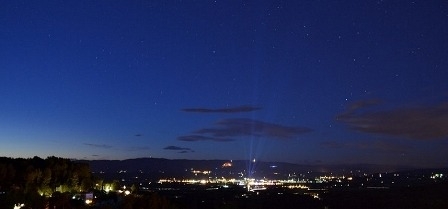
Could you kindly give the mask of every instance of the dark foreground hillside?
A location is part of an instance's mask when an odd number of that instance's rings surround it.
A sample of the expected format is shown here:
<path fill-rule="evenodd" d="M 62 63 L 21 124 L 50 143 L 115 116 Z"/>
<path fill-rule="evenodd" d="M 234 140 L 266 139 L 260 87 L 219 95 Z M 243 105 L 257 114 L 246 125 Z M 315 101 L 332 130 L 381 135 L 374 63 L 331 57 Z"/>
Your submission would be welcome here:
<path fill-rule="evenodd" d="M 448 182 L 438 183 L 407 188 L 406 187 L 387 189 L 370 189 L 356 190 L 334 191 L 327 193 L 322 196 L 324 204 L 328 206 L 332 209 L 346 209 L 350 208 L 377 209 L 423 209 L 427 208 L 434 209 L 448 209 Z"/>
<path fill-rule="evenodd" d="M 166 190 L 155 192 L 141 192 L 137 195 L 129 196 L 123 198 L 115 197 L 114 201 L 108 201 L 93 207 L 102 209 L 109 208 L 167 208 L 198 209 L 270 209 L 274 208 L 283 209 L 365 209 L 444 209 L 448 208 L 448 192 L 446 183 L 440 183 L 431 185 L 407 188 L 383 189 L 367 189 L 335 190 L 319 193 L 319 198 L 315 198 L 309 195 L 309 191 L 299 190 L 291 190 L 278 188 L 255 192 L 246 192 L 242 188 L 236 187 L 228 189 L 207 189 L 201 188 L 185 190 L 173 188 L 170 190 Z"/>
<path fill-rule="evenodd" d="M 316 187 L 288 188 L 279 185 L 268 186 L 267 189 L 261 188 L 249 192 L 241 186 L 233 184 L 212 183 L 202 184 L 191 184 L 180 182 L 170 182 L 160 183 L 134 180 L 131 186 L 122 178 L 111 183 L 93 175 L 88 164 L 55 157 L 44 159 L 36 157 L 29 159 L 0 158 L 0 209 L 20 208 L 25 209 L 131 209 L 252 209 L 270 209 L 274 208 L 285 209 L 379 209 L 448 209 L 448 185 L 446 170 L 418 170 L 353 178 L 350 182 L 350 186 L 342 186 L 345 180 L 336 185 L 334 181 L 310 185 Z M 115 189 L 109 191 L 107 185 L 114 185 Z M 141 185 L 146 182 L 145 186 Z"/>
<path fill-rule="evenodd" d="M 245 209 L 270 209 L 274 208 L 285 209 L 381 209 L 448 209 L 448 183 L 442 183 L 430 185 L 407 188 L 381 189 L 360 189 L 319 191 L 318 198 L 311 196 L 308 190 L 292 190 L 279 188 L 269 189 L 262 191 L 248 192 L 237 186 L 228 189 L 192 188 L 185 190 L 175 188 L 171 189 L 155 191 L 142 191 L 127 195 L 113 192 L 107 193 L 99 191 L 94 191 L 96 199 L 91 205 L 87 205 L 81 200 L 73 199 L 73 194 L 56 192 L 46 200 L 39 195 L 32 195 L 15 192 L 0 194 L 0 208 L 13 208 L 11 204 L 18 201 L 26 203 L 24 208 L 43 209 L 49 207 L 55 209 L 85 209 L 89 208 L 102 209 L 144 209 L 148 208 L 155 209 Z"/>

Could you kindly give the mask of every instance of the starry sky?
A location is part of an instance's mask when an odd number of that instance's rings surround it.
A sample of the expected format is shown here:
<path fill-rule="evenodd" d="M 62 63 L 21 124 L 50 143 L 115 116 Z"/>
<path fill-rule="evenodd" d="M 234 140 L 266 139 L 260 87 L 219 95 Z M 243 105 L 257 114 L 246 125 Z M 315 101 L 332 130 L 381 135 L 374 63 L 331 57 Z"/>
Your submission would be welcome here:
<path fill-rule="evenodd" d="M 448 166 L 448 3 L 444 1 L 366 0 L 275 1 L 271 0 L 249 1 L 215 1 L 145 0 L 125 1 L 109 0 L 29 1 L 3 1 L 0 5 L 0 156 L 17 157 L 54 156 L 78 159 L 123 159 L 143 157 L 178 159 L 251 159 L 308 164 L 351 164 L 364 163 L 426 167 Z"/>

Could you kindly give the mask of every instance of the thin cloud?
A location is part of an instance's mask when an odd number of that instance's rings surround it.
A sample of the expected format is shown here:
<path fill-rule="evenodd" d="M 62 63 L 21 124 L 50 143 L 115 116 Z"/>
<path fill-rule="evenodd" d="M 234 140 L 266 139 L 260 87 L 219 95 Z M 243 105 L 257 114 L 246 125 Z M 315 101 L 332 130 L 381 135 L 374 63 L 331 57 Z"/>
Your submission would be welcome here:
<path fill-rule="evenodd" d="M 260 121 L 246 118 L 237 118 L 233 119 L 225 119 L 220 121 L 216 123 L 219 128 L 213 128 L 203 129 L 196 131 L 196 133 L 205 134 L 209 134 L 216 137 L 225 137 L 248 136 L 254 136 L 271 138 L 280 139 L 291 139 L 296 137 L 301 134 L 310 132 L 311 129 L 304 127 L 292 126 L 288 126 L 277 124 Z"/>
<path fill-rule="evenodd" d="M 351 129 L 367 133 L 382 134 L 413 139 L 425 140 L 444 139 L 448 139 L 448 103 L 444 103 L 438 105 L 424 106 L 408 108 L 398 108 L 390 110 L 376 111 L 366 111 L 364 106 L 355 107 L 350 109 L 344 113 L 337 116 L 337 120 L 348 125 Z"/>
<path fill-rule="evenodd" d="M 366 108 L 368 107 L 377 105 L 381 103 L 382 101 L 378 99 L 372 99 L 368 100 L 363 100 L 354 102 L 348 106 L 347 111 L 344 113 L 352 113 L 362 108 Z"/>
<path fill-rule="evenodd" d="M 377 140 L 379 141 L 367 142 L 345 143 L 340 142 L 336 141 L 326 141 L 319 144 L 323 147 L 333 149 L 346 149 L 367 150 L 371 150 L 379 152 L 385 152 L 404 153 L 409 152 L 412 148 L 411 146 L 405 145 L 400 144 L 392 143 L 382 140 Z"/>
<path fill-rule="evenodd" d="M 108 149 L 112 148 L 114 146 L 103 144 L 96 144 L 88 143 L 84 143 L 84 145 L 93 147 L 97 148 L 101 148 Z"/>
<path fill-rule="evenodd" d="M 292 126 L 288 126 L 260 121 L 251 119 L 243 118 L 236 118 L 234 119 L 225 119 L 220 121 L 215 124 L 217 126 L 210 128 L 205 128 L 195 131 L 193 135 L 184 136 L 178 137 L 178 140 L 185 141 L 215 141 L 224 142 L 235 141 L 234 137 L 254 136 L 259 137 L 264 137 L 272 139 L 280 139 L 284 140 L 288 139 L 292 139 L 302 134 L 307 133 L 312 131 L 311 129 L 304 127 Z"/>
<path fill-rule="evenodd" d="M 226 108 L 211 109 L 209 108 L 185 108 L 181 110 L 185 112 L 204 113 L 232 113 L 249 112 L 259 110 L 262 108 L 258 107 L 246 105 L 244 105 L 246 106 L 241 106 Z"/>
<path fill-rule="evenodd" d="M 131 147 L 127 148 L 127 151 L 133 152 L 138 151 L 145 151 L 150 149 L 150 148 L 145 146 L 143 147 Z"/>
<path fill-rule="evenodd" d="M 177 138 L 178 140 L 183 141 L 193 142 L 198 141 L 208 141 L 223 142 L 227 142 L 236 141 L 233 139 L 228 138 L 212 137 L 200 135 L 188 135 L 186 136 L 181 136 Z"/>
<path fill-rule="evenodd" d="M 327 141 L 323 142 L 319 145 L 326 148 L 337 149 L 343 148 L 347 146 L 346 144 L 336 141 Z"/>
<path fill-rule="evenodd" d="M 189 152 L 193 152 L 193 150 L 189 148 L 176 146 L 168 146 L 162 149 L 169 150 L 181 151 L 182 153 L 182 151 Z"/>

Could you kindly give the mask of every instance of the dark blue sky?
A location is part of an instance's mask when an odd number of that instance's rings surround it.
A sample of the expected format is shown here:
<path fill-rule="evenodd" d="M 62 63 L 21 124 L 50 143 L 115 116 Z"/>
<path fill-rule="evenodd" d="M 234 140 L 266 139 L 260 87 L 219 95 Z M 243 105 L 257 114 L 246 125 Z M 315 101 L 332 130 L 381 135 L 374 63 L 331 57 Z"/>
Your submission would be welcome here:
<path fill-rule="evenodd" d="M 448 166 L 448 3 L 444 1 L 266 1 L 99 1 L 3 1 L 0 5 L 0 155 L 13 157 L 54 156 L 82 159 L 123 159 L 139 157 L 151 157 L 198 159 L 252 159 L 301 163 L 370 163 L 435 167 Z"/>

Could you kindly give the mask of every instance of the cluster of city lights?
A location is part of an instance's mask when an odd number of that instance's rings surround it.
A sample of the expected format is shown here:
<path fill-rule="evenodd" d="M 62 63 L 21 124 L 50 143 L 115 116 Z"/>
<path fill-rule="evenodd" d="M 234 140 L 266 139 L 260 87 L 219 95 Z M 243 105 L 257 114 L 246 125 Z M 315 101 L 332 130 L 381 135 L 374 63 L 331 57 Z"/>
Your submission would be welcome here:
<path fill-rule="evenodd" d="M 434 174 L 429 178 L 434 179 L 439 179 L 443 178 L 444 175 L 442 174 Z"/>
<path fill-rule="evenodd" d="M 22 203 L 18 203 L 14 205 L 13 209 L 20 209 L 24 207 L 26 205 Z"/>

